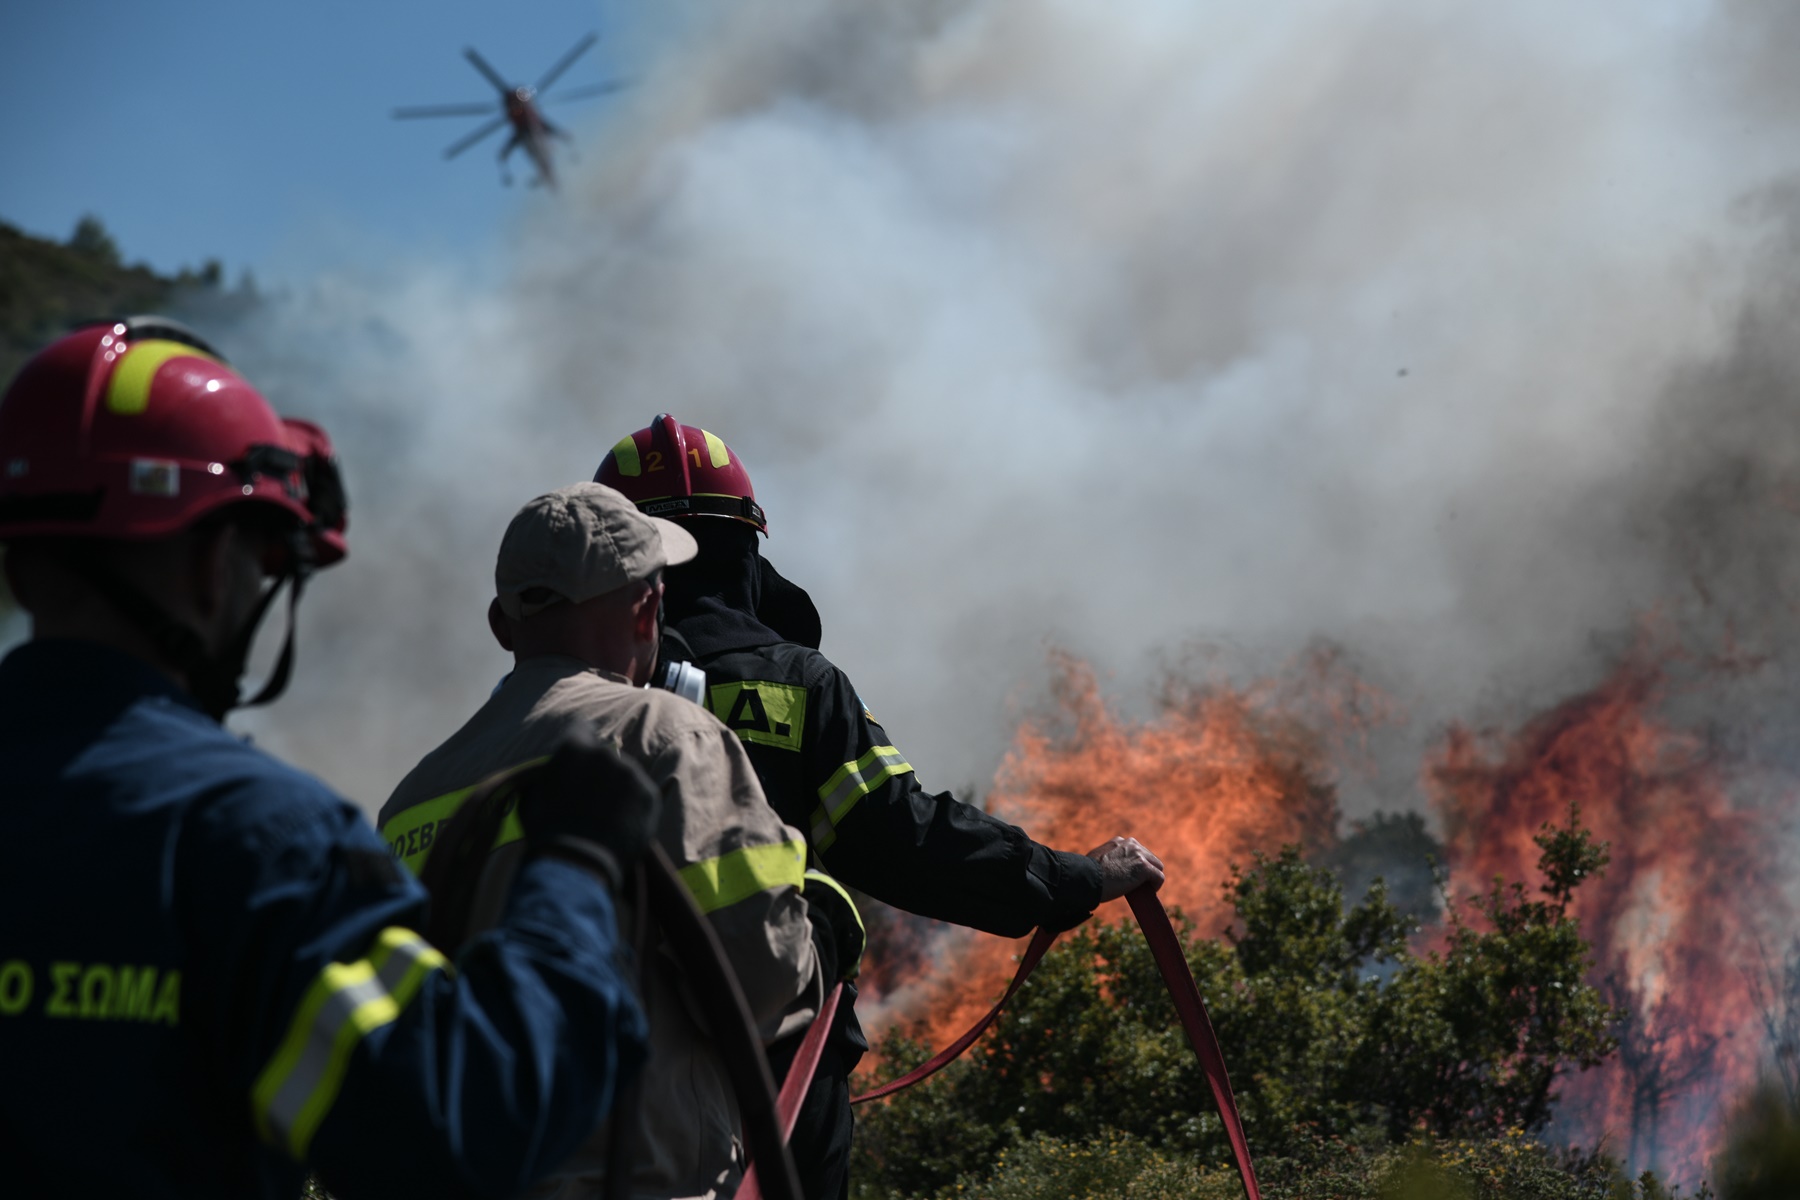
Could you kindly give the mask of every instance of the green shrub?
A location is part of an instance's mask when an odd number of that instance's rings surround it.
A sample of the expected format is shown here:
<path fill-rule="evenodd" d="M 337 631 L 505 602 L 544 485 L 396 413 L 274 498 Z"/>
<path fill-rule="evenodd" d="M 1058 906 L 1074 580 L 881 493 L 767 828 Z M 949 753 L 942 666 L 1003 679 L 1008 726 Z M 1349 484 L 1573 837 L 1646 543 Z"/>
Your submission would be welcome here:
<path fill-rule="evenodd" d="M 1321 1140 L 1372 1151 L 1405 1144 L 1422 1134 L 1477 1143 L 1514 1129 L 1533 1134 L 1548 1122 L 1560 1077 L 1599 1062 L 1612 1050 L 1615 1013 L 1584 980 L 1590 952 L 1567 908 L 1573 891 L 1606 860 L 1572 814 L 1569 827 L 1540 832 L 1543 899 L 1530 898 L 1522 885 L 1496 886 L 1470 903 L 1471 916 L 1451 906 L 1443 953 L 1416 954 L 1407 944 L 1412 925 L 1376 882 L 1360 903 L 1346 908 L 1334 873 L 1307 865 L 1294 847 L 1234 875 L 1227 888 L 1239 925 L 1226 941 L 1203 940 L 1178 918 L 1178 932 L 1227 1054 L 1252 1147 L 1262 1157 L 1289 1157 Z M 1102 1129 L 1207 1172 L 1229 1164 L 1229 1150 L 1211 1099 L 1147 948 L 1134 927 L 1097 923 L 1063 938 L 982 1043 L 928 1084 L 861 1113 L 853 1175 L 875 1195 L 927 1195 L 961 1182 L 965 1189 L 1029 1146 L 1087 1146 Z M 881 1044 L 883 1079 L 924 1059 L 926 1047 L 896 1031 Z"/>
<path fill-rule="evenodd" d="M 1604 1159 L 1554 1153 L 1517 1131 L 1479 1140 L 1416 1144 L 1372 1151 L 1327 1139 L 1296 1144 L 1292 1155 L 1267 1159 L 1259 1167 L 1259 1181 L 1266 1200 L 1674 1200 L 1653 1178 L 1632 1182 Z M 1160 1151 L 1129 1135 L 1108 1131 L 1086 1141 L 1069 1141 L 1038 1134 L 1000 1152 L 989 1172 L 962 1177 L 931 1195 L 930 1200 L 1240 1200 L 1243 1193 L 1236 1172 L 1229 1166 L 1203 1166 L 1182 1155 Z M 861 1200 L 896 1200 L 911 1194 L 860 1188 L 853 1193 Z"/>

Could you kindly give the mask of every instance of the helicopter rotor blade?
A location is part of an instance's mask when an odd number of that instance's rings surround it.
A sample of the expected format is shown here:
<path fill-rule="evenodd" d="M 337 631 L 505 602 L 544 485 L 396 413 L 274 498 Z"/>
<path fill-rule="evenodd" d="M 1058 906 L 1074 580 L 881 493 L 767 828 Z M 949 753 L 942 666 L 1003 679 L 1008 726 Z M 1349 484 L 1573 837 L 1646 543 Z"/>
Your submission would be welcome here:
<path fill-rule="evenodd" d="M 585 99 L 617 92 L 631 86 L 630 81 L 618 80 L 568 90 L 551 97 L 540 97 L 544 101 L 559 102 L 565 100 Z"/>
<path fill-rule="evenodd" d="M 540 92 L 546 89 L 598 40 L 597 34 L 590 32 L 581 39 L 554 65 L 546 72 L 536 85 L 536 89 Z"/>
<path fill-rule="evenodd" d="M 467 149 L 498 131 L 509 122 L 505 114 L 501 114 L 451 145 L 444 152 L 445 160 L 452 159 Z"/>
<path fill-rule="evenodd" d="M 393 117 L 397 119 L 405 119 L 462 116 L 475 116 L 488 115 L 494 111 L 495 105 L 493 101 L 485 101 L 462 104 L 399 107 L 393 110 Z"/>
<path fill-rule="evenodd" d="M 465 56 L 472 65 L 494 86 L 503 94 L 513 92 L 513 87 L 472 47 L 465 47 Z"/>

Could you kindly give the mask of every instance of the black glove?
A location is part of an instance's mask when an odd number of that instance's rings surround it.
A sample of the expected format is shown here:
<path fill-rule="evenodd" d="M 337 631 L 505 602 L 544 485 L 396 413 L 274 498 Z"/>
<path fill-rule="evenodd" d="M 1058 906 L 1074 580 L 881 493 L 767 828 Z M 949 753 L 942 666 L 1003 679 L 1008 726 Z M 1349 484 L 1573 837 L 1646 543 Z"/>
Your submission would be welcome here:
<path fill-rule="evenodd" d="M 571 859 L 597 873 L 616 891 L 626 870 L 642 856 L 657 831 L 662 801 L 657 787 L 640 766 L 598 740 L 590 731 L 571 735 L 542 768 L 523 784 L 518 814 L 532 852 Z"/>
<path fill-rule="evenodd" d="M 815 949 L 830 982 L 853 979 L 857 976 L 866 942 L 866 933 L 859 911 L 842 885 L 821 871 L 809 870 L 805 873 L 804 896 L 807 902 Z"/>

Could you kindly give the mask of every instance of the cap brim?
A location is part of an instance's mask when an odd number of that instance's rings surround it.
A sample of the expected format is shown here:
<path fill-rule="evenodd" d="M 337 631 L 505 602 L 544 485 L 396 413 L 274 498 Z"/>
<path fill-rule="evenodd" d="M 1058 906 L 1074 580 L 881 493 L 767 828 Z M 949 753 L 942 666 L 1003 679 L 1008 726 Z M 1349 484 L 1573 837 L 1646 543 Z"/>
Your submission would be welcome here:
<path fill-rule="evenodd" d="M 697 540 L 676 522 L 656 517 L 648 517 L 656 528 L 660 538 L 665 566 L 673 566 L 688 562 L 696 557 L 699 549 Z"/>

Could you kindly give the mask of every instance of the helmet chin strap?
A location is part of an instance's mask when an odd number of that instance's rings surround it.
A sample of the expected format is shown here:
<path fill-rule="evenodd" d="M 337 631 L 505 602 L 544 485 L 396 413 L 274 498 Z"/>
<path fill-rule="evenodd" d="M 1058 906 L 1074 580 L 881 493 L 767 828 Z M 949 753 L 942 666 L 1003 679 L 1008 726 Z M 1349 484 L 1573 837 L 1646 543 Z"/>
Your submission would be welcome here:
<path fill-rule="evenodd" d="M 232 709 L 268 704 L 284 693 L 293 669 L 298 599 L 312 570 L 304 538 L 298 533 L 291 535 L 287 568 L 266 588 L 244 624 L 218 654 L 208 653 L 204 639 L 195 630 L 173 617 L 135 585 L 112 573 L 72 556 L 66 563 L 113 605 L 116 611 L 148 638 L 159 654 L 185 677 L 189 693 L 206 713 L 221 722 Z M 241 680 L 258 628 L 284 586 L 289 584 L 288 625 L 282 648 L 273 671 L 258 692 L 247 701 L 242 699 Z"/>
<path fill-rule="evenodd" d="M 232 709 L 262 706 L 275 700 L 284 692 L 290 679 L 294 660 L 298 602 L 310 573 L 303 568 L 287 570 L 265 591 L 252 613 L 224 652 L 209 661 L 205 668 L 205 684 L 192 689 L 206 710 L 220 720 Z M 289 598 L 286 630 L 282 647 L 274 668 L 257 692 L 248 700 L 241 699 L 241 680 L 257 630 L 284 585 L 288 585 Z"/>

